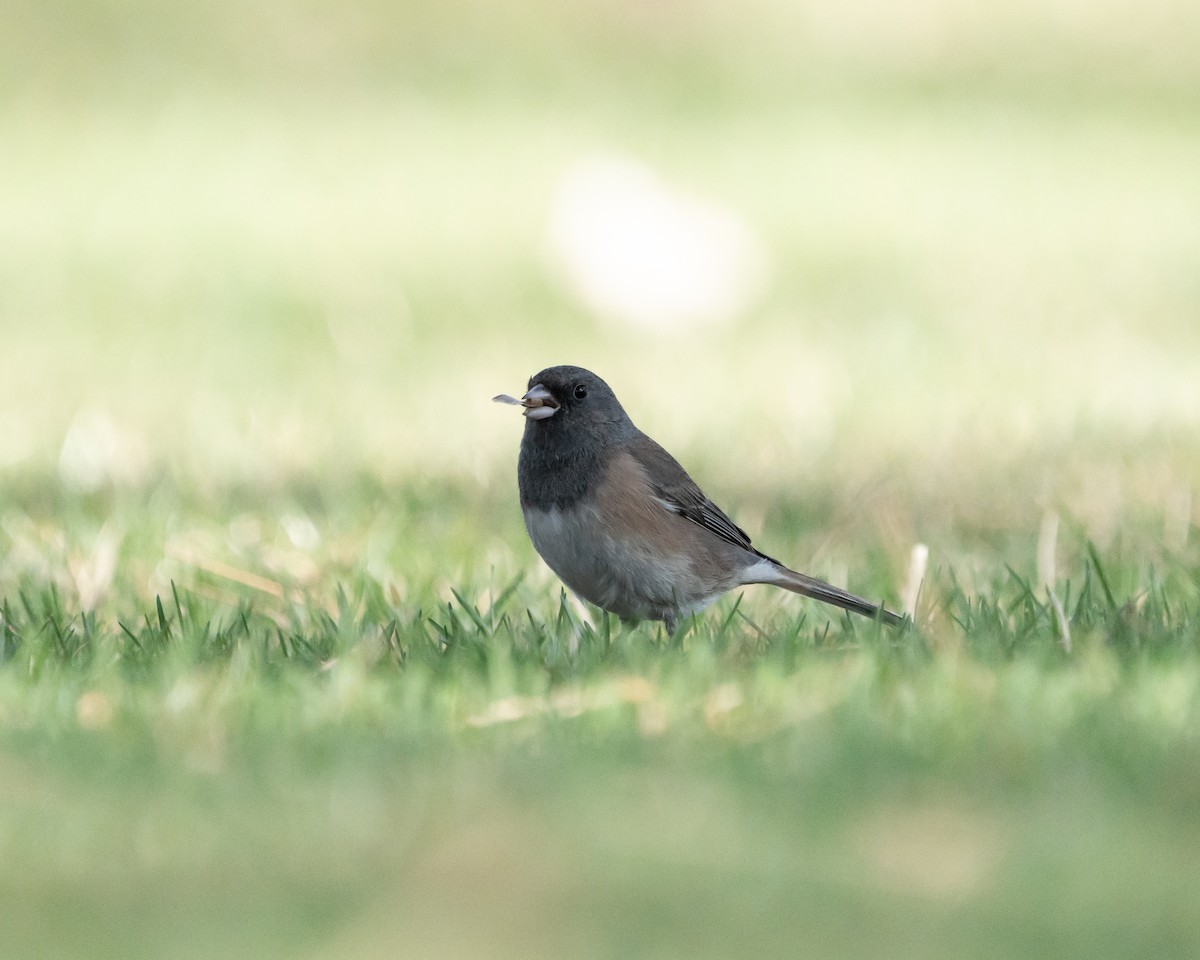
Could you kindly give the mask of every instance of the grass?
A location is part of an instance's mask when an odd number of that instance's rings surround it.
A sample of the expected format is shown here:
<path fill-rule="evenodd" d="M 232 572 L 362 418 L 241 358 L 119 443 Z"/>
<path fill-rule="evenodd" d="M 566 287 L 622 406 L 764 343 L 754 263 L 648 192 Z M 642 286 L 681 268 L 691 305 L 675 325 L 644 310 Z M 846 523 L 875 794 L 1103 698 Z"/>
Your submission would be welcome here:
<path fill-rule="evenodd" d="M 588 622 L 534 566 L 513 511 L 479 488 L 385 491 L 363 480 L 348 488 L 276 491 L 271 502 L 306 511 L 321 539 L 291 538 L 304 524 L 273 520 L 228 490 L 217 497 L 237 519 L 213 522 L 210 505 L 175 488 L 59 499 L 26 524 L 65 552 L 46 569 L 82 578 L 97 554 L 58 538 L 102 521 L 118 542 L 110 591 L 95 610 L 80 609 L 77 583 L 48 584 L 27 572 L 6 588 L 0 649 L 6 933 L 10 950 L 60 956 L 371 956 L 402 947 L 416 954 L 722 956 L 746 947 L 777 954 L 801 947 L 836 956 L 886 951 L 903 956 L 1136 955 L 1188 956 L 1199 935 L 1190 902 L 1200 751 L 1200 657 L 1196 641 L 1194 560 L 1151 570 L 1085 545 L 1060 591 L 1074 646 L 1067 654 L 1049 604 L 1019 571 L 995 568 L 986 591 L 968 595 L 947 568 L 926 582 L 919 630 L 892 632 L 763 590 L 724 602 L 677 637 L 604 618 Z M 473 518 L 491 515 L 509 558 L 486 560 Z M 143 601 L 129 582 L 158 565 L 166 588 Z M 182 531 L 163 559 L 160 520 Z M 441 551 L 412 551 L 436 530 Z M 9 562 L 34 548 L 8 540 Z"/>
<path fill-rule="evenodd" d="M 837 957 L 1194 957 L 1200 796 L 1200 542 L 1196 534 L 1200 413 L 1196 17 L 1173 2 L 1069 10 L 1061 4 L 819 8 L 762 0 L 753 7 L 508 4 L 309 7 L 89 4 L 16 5 L 0 35 L 0 944 L 9 957 L 723 957 L 746 954 Z M 584 612 L 538 562 L 522 529 L 512 474 L 520 423 L 486 400 L 551 362 L 581 362 L 609 378 L 641 427 L 666 444 L 768 553 L 896 605 L 917 543 L 930 549 L 915 629 L 890 632 L 764 587 L 724 600 L 674 638 Z M 763 295 L 731 325 L 669 337 L 593 319 L 562 284 L 545 253 L 546 217 L 559 176 L 577 159 L 612 150 L 640 157 L 682 188 L 718 199 L 746 219 L 772 261 Z"/>

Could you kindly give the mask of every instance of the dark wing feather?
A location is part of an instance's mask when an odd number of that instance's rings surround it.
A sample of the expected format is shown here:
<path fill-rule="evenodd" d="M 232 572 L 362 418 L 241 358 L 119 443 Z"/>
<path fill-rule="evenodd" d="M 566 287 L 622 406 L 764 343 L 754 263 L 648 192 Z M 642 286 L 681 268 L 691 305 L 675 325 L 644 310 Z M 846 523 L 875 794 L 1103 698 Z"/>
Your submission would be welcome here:
<path fill-rule="evenodd" d="M 630 445 L 630 452 L 646 471 L 654 492 L 667 509 L 707 529 L 725 541 L 761 556 L 766 557 L 753 547 L 749 536 L 739 527 L 714 503 L 708 498 L 677 461 L 660 444 L 641 433 Z"/>
<path fill-rule="evenodd" d="M 775 574 L 753 582 L 770 583 L 868 617 L 881 619 L 886 623 L 895 625 L 904 623 L 908 619 L 825 582 L 794 571 L 753 547 L 748 535 L 708 498 L 675 459 L 657 443 L 642 433 L 629 446 L 631 454 L 646 472 L 653 494 L 663 503 L 665 508 L 707 529 L 722 539 L 775 564 Z"/>

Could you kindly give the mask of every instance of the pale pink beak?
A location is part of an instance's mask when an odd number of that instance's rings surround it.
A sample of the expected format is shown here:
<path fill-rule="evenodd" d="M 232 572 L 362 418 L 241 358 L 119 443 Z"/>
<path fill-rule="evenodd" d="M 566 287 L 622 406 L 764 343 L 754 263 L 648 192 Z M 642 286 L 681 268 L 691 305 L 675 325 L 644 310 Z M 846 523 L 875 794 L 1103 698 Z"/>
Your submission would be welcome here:
<path fill-rule="evenodd" d="M 549 418 L 558 411 L 559 405 L 549 390 L 541 384 L 534 384 L 520 400 L 504 394 L 498 395 L 493 398 L 493 402 L 500 402 L 524 407 L 523 415 L 529 419 L 537 420 Z"/>

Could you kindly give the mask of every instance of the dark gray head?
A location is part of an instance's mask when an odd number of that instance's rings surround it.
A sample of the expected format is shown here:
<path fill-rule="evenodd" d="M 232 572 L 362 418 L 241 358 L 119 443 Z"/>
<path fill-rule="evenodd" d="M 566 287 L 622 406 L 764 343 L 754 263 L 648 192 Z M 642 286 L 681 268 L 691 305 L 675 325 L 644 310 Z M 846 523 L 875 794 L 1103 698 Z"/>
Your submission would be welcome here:
<path fill-rule="evenodd" d="M 584 368 L 564 365 L 546 368 L 529 379 L 528 390 L 518 403 L 523 407 L 526 421 L 518 469 L 522 502 L 543 505 L 565 505 L 582 497 L 603 471 L 614 445 L 638 433 L 608 383 Z"/>
<path fill-rule="evenodd" d="M 526 405 L 527 431 L 542 426 L 560 431 L 579 430 L 606 432 L 614 425 L 624 426 L 629 422 L 627 414 L 606 382 L 592 372 L 580 367 L 564 365 L 545 369 L 529 379 L 527 392 L 523 401 Z"/>

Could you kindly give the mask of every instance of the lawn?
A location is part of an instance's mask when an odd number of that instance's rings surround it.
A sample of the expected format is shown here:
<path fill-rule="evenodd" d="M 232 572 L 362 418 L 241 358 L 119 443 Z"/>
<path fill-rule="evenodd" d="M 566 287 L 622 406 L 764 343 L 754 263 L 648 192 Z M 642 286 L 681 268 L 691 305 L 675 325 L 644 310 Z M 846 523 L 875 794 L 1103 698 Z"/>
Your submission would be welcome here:
<path fill-rule="evenodd" d="M 1200 948 L 1200 539 L 1200 68 L 1200 19 L 1182 3 L 877 6 L 550 3 L 303 6 L 60 2 L 6 10 L 0 44 L 0 956 L 61 958 L 318 957 L 1194 957 Z M 914 548 L 929 550 L 913 627 L 891 631 L 763 586 L 726 598 L 675 635 L 606 618 L 568 598 L 528 545 L 515 496 L 520 420 L 488 399 L 558 362 L 586 364 L 611 382 L 637 423 L 679 456 L 710 494 L 772 555 L 895 607 L 911 589 Z M 666 331 L 599 315 L 570 287 L 549 229 L 565 174 L 581 161 L 616 155 L 737 216 L 763 252 L 760 284 L 733 317 Z"/>

